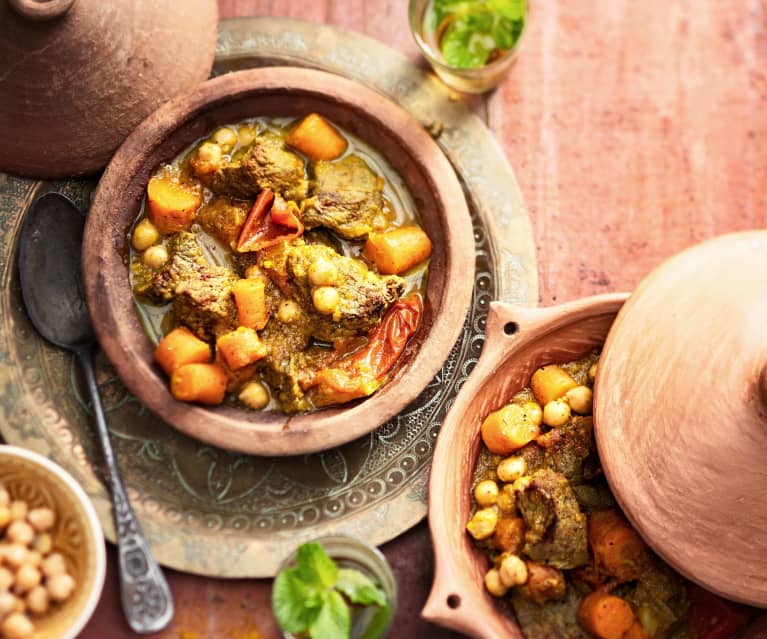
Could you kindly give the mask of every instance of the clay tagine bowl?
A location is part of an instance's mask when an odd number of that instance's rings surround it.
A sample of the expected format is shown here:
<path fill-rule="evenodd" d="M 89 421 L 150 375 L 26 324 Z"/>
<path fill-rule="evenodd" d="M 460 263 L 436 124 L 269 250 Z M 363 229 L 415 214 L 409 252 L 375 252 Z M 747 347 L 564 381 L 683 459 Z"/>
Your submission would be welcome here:
<path fill-rule="evenodd" d="M 518 391 L 528 385 L 533 372 L 545 364 L 570 361 L 581 358 L 603 344 L 617 313 L 627 298 L 627 294 L 608 294 L 546 308 L 516 307 L 497 302 L 491 304 L 487 321 L 486 340 L 478 363 L 456 399 L 441 428 L 436 444 L 429 483 L 429 522 L 435 557 L 435 574 L 433 588 L 422 614 L 424 618 L 479 639 L 524 639 L 510 608 L 503 608 L 500 602 L 486 592 L 483 578 L 488 568 L 488 559 L 466 532 L 466 522 L 470 519 L 473 476 L 481 445 L 480 425 L 487 414 L 503 406 Z"/>
<path fill-rule="evenodd" d="M 227 74 L 204 83 L 185 96 L 167 103 L 141 124 L 119 149 L 103 175 L 90 210 L 83 243 L 83 269 L 86 297 L 99 342 L 121 379 L 135 396 L 168 423 L 192 437 L 228 449 L 259 455 L 292 455 L 328 449 L 369 433 L 412 403 L 439 370 L 459 336 L 470 301 L 474 278 L 474 249 L 472 225 L 462 190 L 448 160 L 413 116 L 378 93 L 342 77 L 308 69 L 273 67 Z M 272 411 L 252 411 L 226 404 L 212 409 L 176 401 L 171 395 L 166 377 L 153 362 L 154 346 L 142 327 L 133 302 L 128 273 L 128 233 L 137 216 L 150 176 L 161 162 L 173 159 L 181 150 L 221 125 L 256 116 L 297 117 L 316 111 L 377 149 L 404 181 L 421 216 L 422 226 L 434 243 L 421 326 L 402 355 L 390 381 L 370 397 L 353 403 L 292 416 Z"/>
<path fill-rule="evenodd" d="M 489 561 L 466 532 L 474 473 L 481 445 L 480 426 L 485 415 L 501 406 L 528 384 L 533 371 L 544 364 L 576 360 L 597 347 L 603 347 L 595 383 L 594 430 L 602 467 L 614 496 L 629 519 L 651 548 L 682 575 L 706 589 L 733 601 L 767 609 L 767 479 L 764 461 L 767 455 L 767 230 L 721 236 L 682 252 L 653 271 L 630 297 L 618 294 L 592 297 L 549 308 L 517 308 L 493 302 L 488 318 L 486 343 L 477 366 L 459 394 L 439 433 L 430 477 L 429 520 L 436 561 L 434 586 L 421 615 L 432 621 L 481 639 L 524 639 L 510 607 L 486 592 L 483 580 Z M 738 639 L 762 639 L 767 625 L 766 613 L 756 616 Z"/>
<path fill-rule="evenodd" d="M 209 76 L 215 53 L 217 30 L 217 0 L 89 0 L 0 0 L 0 171 L 44 178 L 84 175 L 102 169 L 128 134 L 147 116 L 169 98 L 185 92 Z"/>

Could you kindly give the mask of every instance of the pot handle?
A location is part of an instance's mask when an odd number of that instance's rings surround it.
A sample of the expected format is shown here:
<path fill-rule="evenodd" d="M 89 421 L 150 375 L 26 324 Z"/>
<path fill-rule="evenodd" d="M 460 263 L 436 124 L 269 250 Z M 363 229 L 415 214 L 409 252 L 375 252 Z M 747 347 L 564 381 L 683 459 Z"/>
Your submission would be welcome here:
<path fill-rule="evenodd" d="M 15 11 L 25 18 L 36 21 L 43 21 L 55 19 L 64 15 L 71 7 L 76 0 L 8 0 Z"/>

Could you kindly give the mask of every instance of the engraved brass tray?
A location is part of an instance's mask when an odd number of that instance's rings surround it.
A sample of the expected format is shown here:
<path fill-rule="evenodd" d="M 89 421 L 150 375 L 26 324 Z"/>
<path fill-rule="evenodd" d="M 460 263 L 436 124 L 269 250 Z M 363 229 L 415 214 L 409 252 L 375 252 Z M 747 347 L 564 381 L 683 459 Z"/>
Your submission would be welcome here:
<path fill-rule="evenodd" d="M 412 112 L 435 136 L 463 181 L 473 218 L 476 249 L 476 281 L 472 304 L 462 335 L 440 373 L 410 408 L 366 437 L 321 454 L 284 458 L 250 457 L 214 448 L 186 437 L 156 418 L 125 390 L 103 357 L 97 358 L 100 387 L 128 493 L 158 560 L 168 567 L 217 577 L 261 577 L 273 575 L 282 559 L 302 540 L 342 531 L 378 545 L 399 535 L 425 517 L 427 481 L 434 442 L 445 414 L 481 352 L 488 303 L 493 299 L 532 304 L 537 303 L 537 271 L 530 223 L 514 175 L 495 139 L 479 118 L 450 96 L 439 82 L 388 47 L 364 36 L 329 26 L 275 18 L 252 18 L 221 21 L 215 74 L 248 67 L 281 64 L 308 66 L 342 74 L 381 91 Z M 0 432 L 7 442 L 48 455 L 75 476 L 93 500 L 109 540 L 115 539 L 110 502 L 101 478 L 101 456 L 90 425 L 90 411 L 74 357 L 45 343 L 34 331 L 23 310 L 16 267 L 17 237 L 25 210 L 36 197 L 49 190 L 61 190 L 86 210 L 96 180 L 41 182 L 0 174 L 0 312 Z M 56 229 L 51 229 L 49 241 L 56 242 Z"/>

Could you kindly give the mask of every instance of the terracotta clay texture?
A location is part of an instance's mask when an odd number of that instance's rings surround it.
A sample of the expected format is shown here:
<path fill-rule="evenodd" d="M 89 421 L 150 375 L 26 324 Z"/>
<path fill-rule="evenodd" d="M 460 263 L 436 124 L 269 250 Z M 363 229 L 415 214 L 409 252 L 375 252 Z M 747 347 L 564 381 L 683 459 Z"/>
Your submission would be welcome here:
<path fill-rule="evenodd" d="M 36 0 L 13 0 L 14 10 L 9 0 L 0 0 L 0 170 L 35 177 L 61 177 L 92 173 L 104 167 L 115 150 L 139 122 L 169 98 L 187 90 L 208 77 L 214 57 L 216 41 L 217 7 L 215 0 L 125 0 L 105 2 L 90 0 L 43 2 Z"/>
<path fill-rule="evenodd" d="M 642 282 L 618 317 L 605 346 L 596 382 L 595 405 L 595 433 L 605 474 L 623 510 L 652 548 L 677 570 L 708 589 L 730 599 L 767 608 L 767 466 L 767 407 L 766 398 L 767 360 L 767 231 L 753 231 L 722 236 L 690 249 L 666 261 Z"/>
<path fill-rule="evenodd" d="M 558 306 L 538 309 L 515 307 L 496 302 L 491 304 L 487 325 L 487 338 L 481 357 L 443 424 L 436 446 L 430 479 L 429 506 L 429 521 L 435 556 L 435 577 L 431 593 L 421 615 L 429 620 L 479 639 L 524 639 L 510 608 L 486 592 L 483 579 L 489 567 L 488 559 L 473 543 L 465 528 L 470 515 L 473 472 L 481 446 L 480 425 L 486 415 L 506 404 L 515 393 L 528 385 L 533 372 L 542 365 L 578 359 L 602 345 L 619 309 L 627 298 L 626 294 L 610 294 L 583 299 Z"/>
<path fill-rule="evenodd" d="M 100 344 L 127 387 L 155 413 L 187 434 L 225 448 L 263 455 L 293 455 L 330 448 L 368 433 L 410 404 L 438 371 L 460 333 L 471 296 L 474 267 L 473 235 L 468 211 L 458 180 L 444 155 L 422 127 L 409 114 L 379 94 L 339 76 L 304 69 L 273 67 L 228 74 L 200 85 L 195 91 L 164 106 L 141 124 L 115 155 L 100 183 L 88 217 L 83 249 L 86 296 Z M 132 299 L 127 266 L 127 236 L 138 212 L 150 175 L 157 166 L 218 126 L 258 115 L 297 117 L 315 111 L 376 147 L 405 182 L 420 213 L 424 229 L 434 243 L 421 327 L 402 355 L 393 378 L 372 397 L 352 404 L 289 417 L 277 412 L 251 411 L 224 405 L 211 410 L 173 400 L 166 378 L 152 362 L 153 347 L 140 324 Z"/>

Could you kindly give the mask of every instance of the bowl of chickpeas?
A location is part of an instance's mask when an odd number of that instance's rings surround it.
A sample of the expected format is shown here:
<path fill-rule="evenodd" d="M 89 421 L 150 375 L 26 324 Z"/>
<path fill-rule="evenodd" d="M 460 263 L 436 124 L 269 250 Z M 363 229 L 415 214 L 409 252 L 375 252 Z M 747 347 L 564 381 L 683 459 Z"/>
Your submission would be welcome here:
<path fill-rule="evenodd" d="M 2 445 L 0 449 L 0 639 L 71 639 L 76 638 L 95 610 L 103 585 L 105 574 L 105 551 L 102 530 L 94 509 L 87 496 L 73 478 L 60 467 L 41 455 L 17 447 Z"/>

